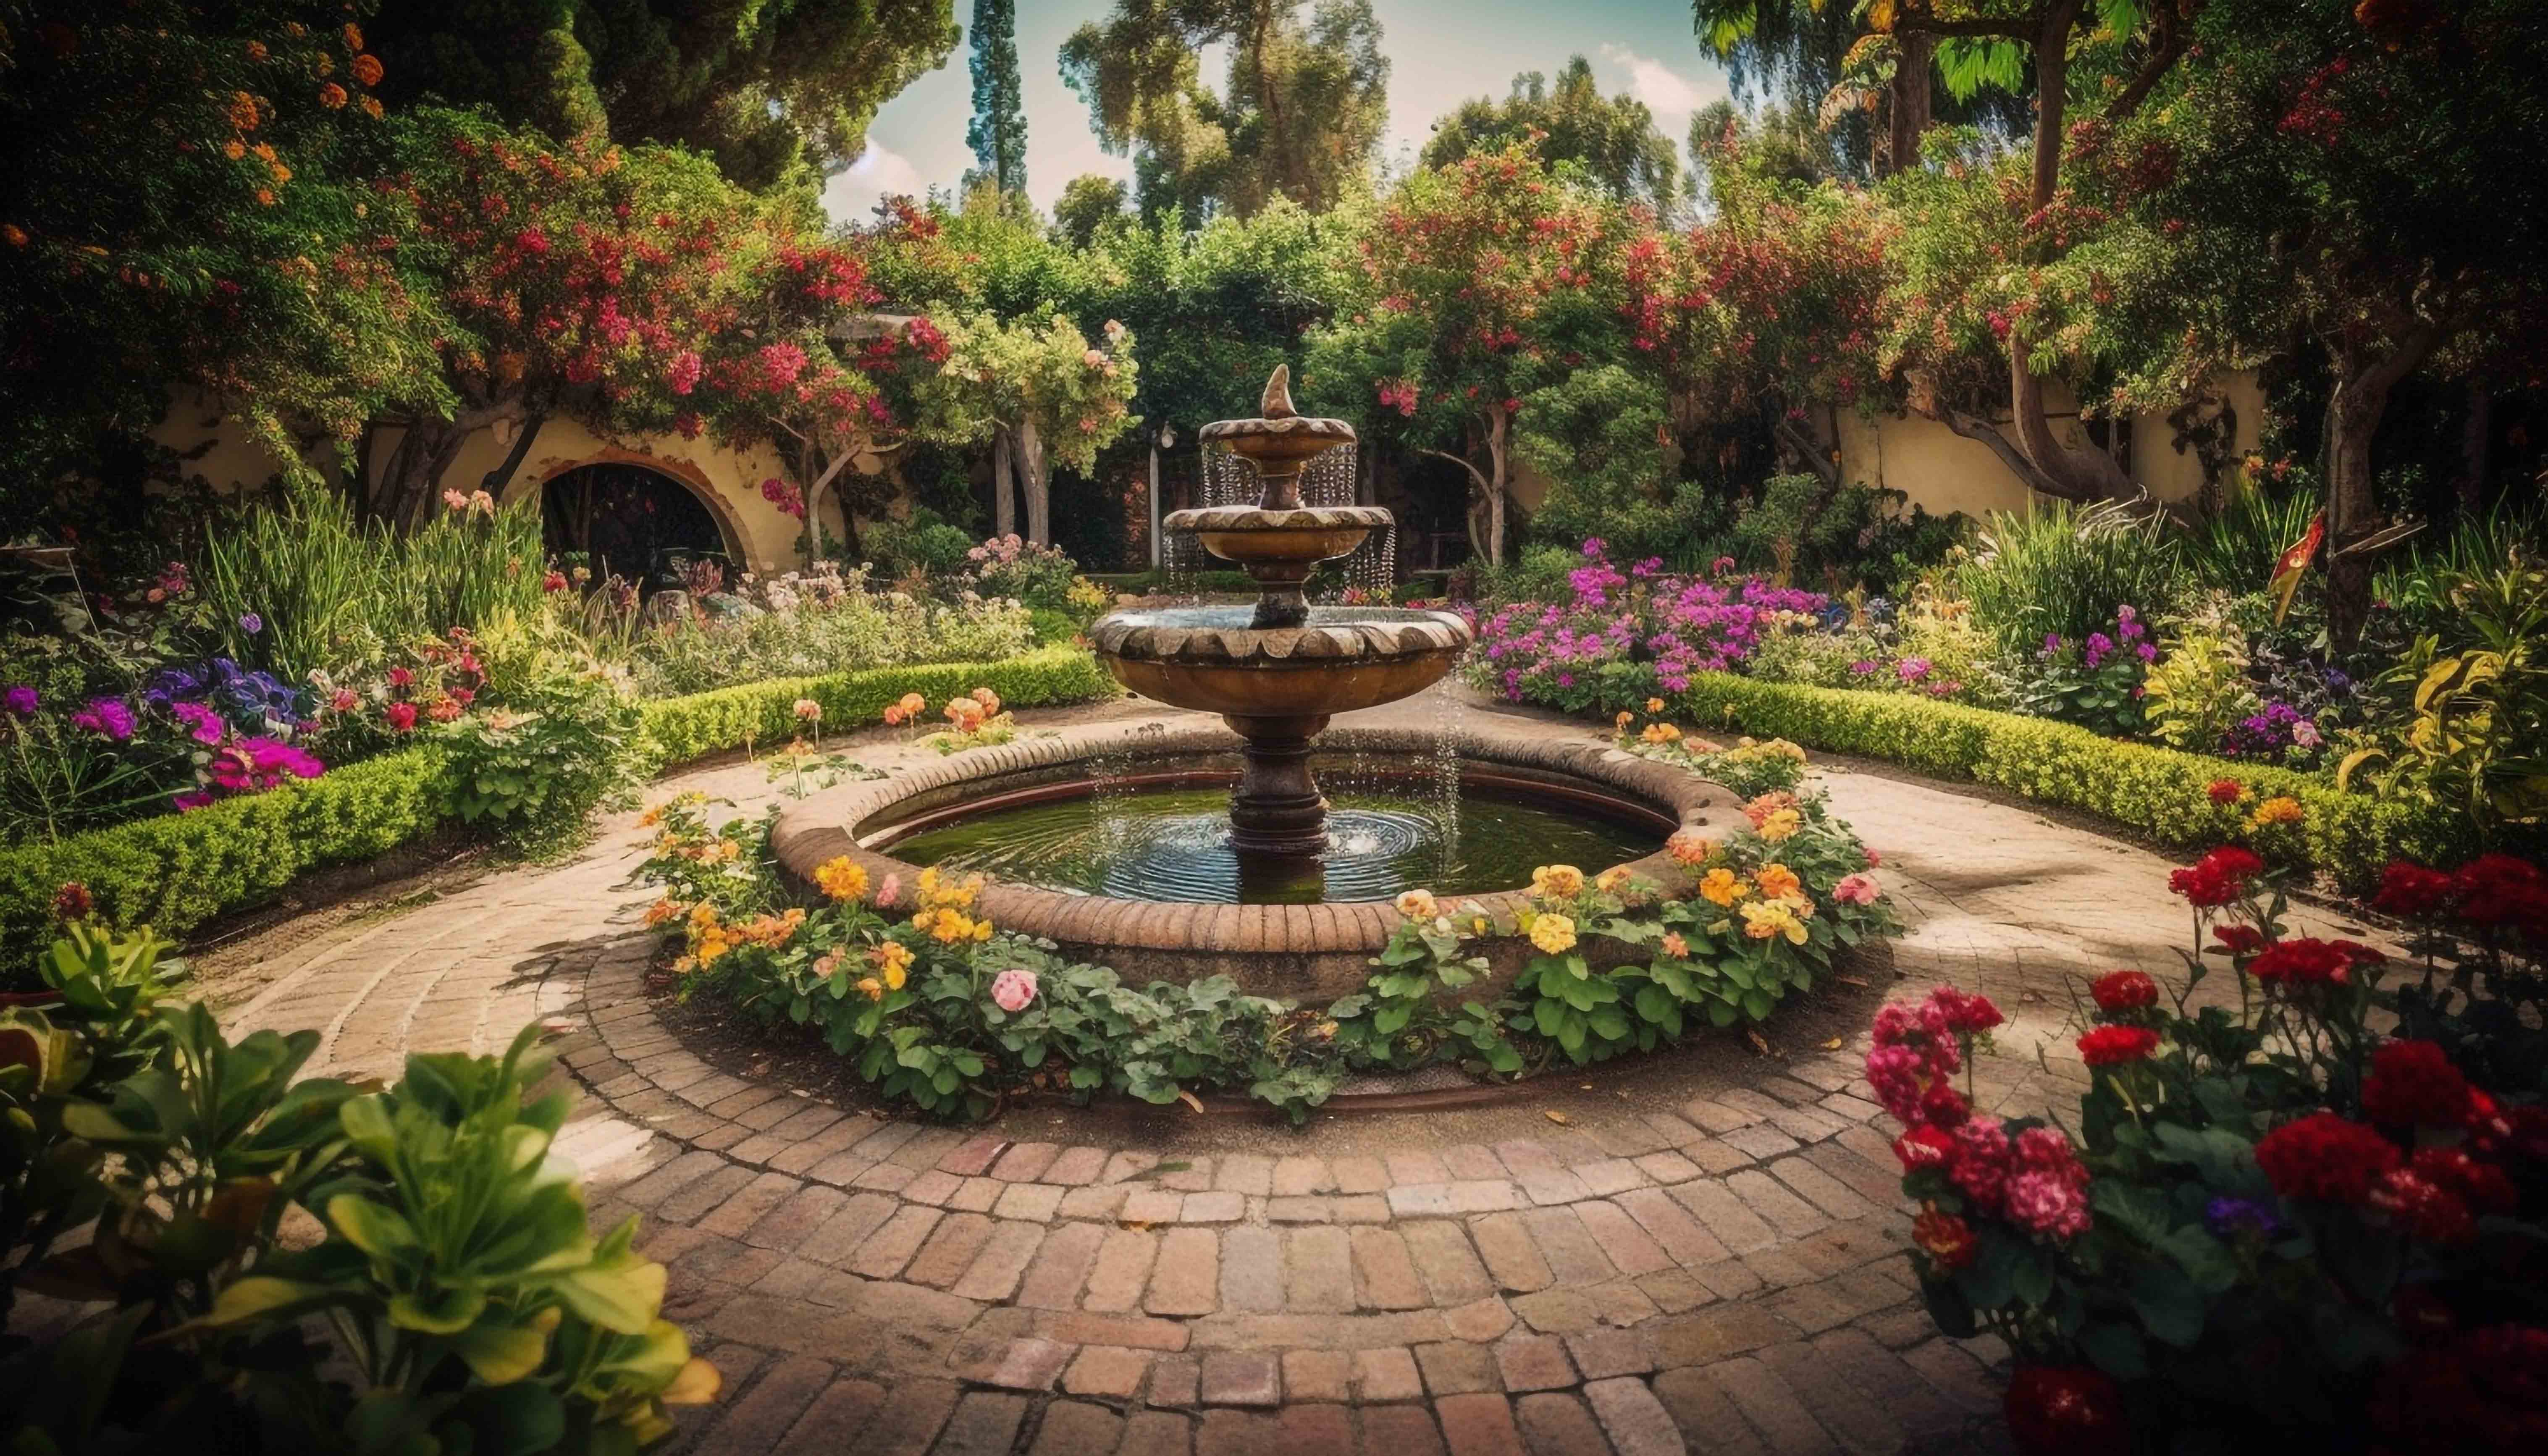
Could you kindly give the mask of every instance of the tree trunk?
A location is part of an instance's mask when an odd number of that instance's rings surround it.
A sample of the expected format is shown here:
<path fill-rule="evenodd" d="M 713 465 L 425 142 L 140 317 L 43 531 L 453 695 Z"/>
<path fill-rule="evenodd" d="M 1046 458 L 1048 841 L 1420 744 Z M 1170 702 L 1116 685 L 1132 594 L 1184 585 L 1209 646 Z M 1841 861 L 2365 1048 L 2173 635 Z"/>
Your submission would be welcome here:
<path fill-rule="evenodd" d="M 431 498 L 471 430 L 453 419 L 420 416 L 409 422 L 372 495 L 371 516 L 394 529 L 405 530 L 421 524 L 429 514 Z"/>
<path fill-rule="evenodd" d="M 516 437 L 503 461 L 482 479 L 481 488 L 500 502 L 511 479 L 522 463 L 545 422 L 546 414 L 535 412 L 528 415 L 517 428 Z"/>
<path fill-rule="evenodd" d="M 1919 31 L 1898 35 L 1894 76 L 1888 88 L 1888 141 L 1879 176 L 1906 170 L 1916 163 L 1921 139 L 1932 121 L 1932 68 L 1937 37 Z"/>
<path fill-rule="evenodd" d="M 1488 443 L 1492 467 L 1489 489 L 1488 535 L 1488 551 L 1491 565 L 1501 565 L 1503 561 L 1506 524 L 1506 498 L 1508 486 L 1507 435 L 1509 415 L 1501 405 L 1490 408 Z"/>
<path fill-rule="evenodd" d="M 1014 443 L 1008 425 L 999 425 L 994 428 L 991 483 L 995 536 L 1007 536 L 1015 531 L 1015 509 L 1011 482 L 1014 471 Z"/>
<path fill-rule="evenodd" d="M 2370 553 L 2347 550 L 2380 528 L 2381 523 L 2370 450 L 2395 385 L 2421 364 L 2438 337 L 2438 328 L 2419 323 L 2408 330 L 2386 356 L 2370 357 L 2364 345 L 2340 341 L 2333 352 L 2337 383 L 2329 401 L 2326 426 L 2327 454 L 2325 486 L 2328 626 L 2330 641 L 2338 652 L 2349 652 L 2358 643 L 2370 606 L 2373 565 Z"/>
<path fill-rule="evenodd" d="M 2466 384 L 2466 413 L 2463 425 L 2461 448 L 2462 464 L 2456 489 L 2464 511 L 2475 512 L 2484 509 L 2492 429 L 2492 390 L 2487 376 L 2475 375 Z"/>
<path fill-rule="evenodd" d="M 1034 418 L 1030 415 L 1021 420 L 1016 443 L 1015 463 L 1019 471 L 1027 520 L 1027 540 L 1038 545 L 1050 545 L 1049 472 L 1043 442 Z"/>

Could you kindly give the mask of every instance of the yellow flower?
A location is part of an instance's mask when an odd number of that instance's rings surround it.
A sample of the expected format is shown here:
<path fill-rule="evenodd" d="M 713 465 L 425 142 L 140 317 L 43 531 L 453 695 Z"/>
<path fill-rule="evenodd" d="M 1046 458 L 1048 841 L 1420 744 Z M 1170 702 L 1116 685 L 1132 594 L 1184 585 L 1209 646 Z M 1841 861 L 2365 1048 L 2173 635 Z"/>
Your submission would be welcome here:
<path fill-rule="evenodd" d="M 2275 796 L 2262 801 L 2253 812 L 2250 824 L 2256 828 L 2301 821 L 2304 816 L 2303 807 L 2297 799 L 2287 796 Z"/>
<path fill-rule="evenodd" d="M 643 922 L 650 927 L 658 926 L 683 916 L 683 907 L 666 896 L 648 907 Z"/>
<path fill-rule="evenodd" d="M 1614 865 L 1596 875 L 1593 882 L 1595 888 L 1603 894 L 1615 894 L 1629 883 L 1634 874 L 1626 865 Z"/>
<path fill-rule="evenodd" d="M 1756 882 L 1764 898 L 1774 899 L 1799 893 L 1801 889 L 1801 881 L 1795 873 L 1782 864 L 1774 863 L 1763 867 L 1756 875 Z"/>
<path fill-rule="evenodd" d="M 942 909 L 937 915 L 929 931 L 934 938 L 946 944 L 953 944 L 973 938 L 973 922 L 967 917 L 956 909 Z"/>
<path fill-rule="evenodd" d="M 1583 872 L 1575 866 L 1563 864 L 1537 866 L 1532 873 L 1531 883 L 1534 892 L 1543 896 L 1570 899 L 1582 893 L 1585 883 Z"/>
<path fill-rule="evenodd" d="M 819 888 L 833 900 L 845 902 L 862 898 L 868 890 L 869 878 L 864 868 L 846 856 L 840 856 L 825 862 L 816 867 L 815 879 Z"/>
<path fill-rule="evenodd" d="M 661 823 L 665 805 L 657 805 L 647 809 L 640 817 L 638 824 L 642 827 L 653 827 Z"/>
<path fill-rule="evenodd" d="M 1648 714 L 1656 714 L 1664 711 L 1666 705 L 1664 699 L 1658 696 L 1652 696 L 1646 701 L 1645 709 Z"/>
<path fill-rule="evenodd" d="M 1767 815 L 1759 829 L 1762 838 L 1772 843 L 1780 843 L 1792 837 L 1801 827 L 1801 817 L 1797 810 L 1790 808 L 1779 808 Z"/>
<path fill-rule="evenodd" d="M 872 1000 L 880 1000 L 885 988 L 881 982 L 874 976 L 862 977 L 857 983 L 857 989 L 865 994 Z"/>
<path fill-rule="evenodd" d="M 1787 905 L 1776 900 L 1745 904 L 1741 909 L 1745 932 L 1751 938 L 1765 940 L 1783 935 L 1790 943 L 1801 945 L 1807 940 L 1807 930 Z"/>
<path fill-rule="evenodd" d="M 871 957 L 880 968 L 897 974 L 907 970 L 913 961 L 913 953 L 905 946 L 896 942 L 886 942 L 871 953 Z"/>
<path fill-rule="evenodd" d="M 1731 906 L 1745 895 L 1746 887 L 1729 867 L 1719 866 L 1708 871 L 1698 885 L 1699 894 L 1719 906 Z"/>
<path fill-rule="evenodd" d="M 741 853 L 740 845 L 732 839 L 720 839 L 715 848 L 717 858 L 730 862 L 739 858 Z"/>
<path fill-rule="evenodd" d="M 690 925 L 695 928 L 704 929 L 716 925 L 719 917 L 716 907 L 710 902 L 702 901 L 691 909 L 688 917 Z"/>
<path fill-rule="evenodd" d="M 1656 722 L 1648 725 L 1641 735 L 1642 741 L 1650 745 L 1659 745 L 1679 740 L 1683 734 L 1676 725 L 1665 722 Z"/>
<path fill-rule="evenodd" d="M 1574 948 L 1577 942 L 1575 922 L 1567 916 L 1550 913 L 1543 913 L 1535 917 L 1528 936 L 1534 946 L 1544 953 L 1552 956 L 1564 954 Z"/>
<path fill-rule="evenodd" d="M 1396 899 L 1396 907 L 1402 915 L 1411 920 L 1430 920 L 1441 912 L 1435 896 L 1428 889 L 1416 888 L 1403 893 Z"/>
<path fill-rule="evenodd" d="M 1624 734 L 1628 724 L 1632 721 L 1634 714 L 1623 709 L 1614 716 L 1614 728 Z"/>

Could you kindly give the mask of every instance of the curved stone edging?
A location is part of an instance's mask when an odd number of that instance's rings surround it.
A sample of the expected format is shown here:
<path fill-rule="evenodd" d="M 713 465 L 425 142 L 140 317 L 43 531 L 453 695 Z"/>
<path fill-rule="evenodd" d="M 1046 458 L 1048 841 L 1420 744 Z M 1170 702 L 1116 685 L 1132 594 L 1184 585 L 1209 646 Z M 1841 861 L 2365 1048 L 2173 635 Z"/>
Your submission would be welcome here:
<path fill-rule="evenodd" d="M 1136 982 L 1232 974 L 1250 993 L 1331 999 L 1358 987 L 1401 919 L 1385 901 L 1301 905 L 1244 905 L 1137 901 L 1066 893 L 992 880 L 982 892 L 981 911 L 1004 931 L 1046 939 L 1114 966 Z M 771 835 L 772 850 L 790 872 L 810 880 L 816 865 L 845 855 L 880 883 L 885 875 L 916 876 L 919 867 L 858 844 L 855 830 L 871 817 L 926 792 L 1129 752 L 1148 756 L 1237 752 L 1241 739 L 1216 727 L 1151 732 L 1107 726 L 967 751 L 895 779 L 848 785 L 818 793 L 782 812 Z M 1456 729 L 1448 738 L 1463 763 L 1521 769 L 1588 781 L 1660 805 L 1689 829 L 1708 833 L 1740 810 L 1731 792 L 1691 774 L 1615 749 L 1547 737 Z M 1324 751 L 1428 754 L 1438 751 L 1444 736 L 1424 729 L 1345 727 L 1330 731 L 1320 740 Z M 1640 875 L 1669 883 L 1683 878 L 1671 856 L 1661 849 L 1625 865 Z M 1492 914 L 1508 917 L 1528 903 L 1525 889 L 1462 896 Z"/>

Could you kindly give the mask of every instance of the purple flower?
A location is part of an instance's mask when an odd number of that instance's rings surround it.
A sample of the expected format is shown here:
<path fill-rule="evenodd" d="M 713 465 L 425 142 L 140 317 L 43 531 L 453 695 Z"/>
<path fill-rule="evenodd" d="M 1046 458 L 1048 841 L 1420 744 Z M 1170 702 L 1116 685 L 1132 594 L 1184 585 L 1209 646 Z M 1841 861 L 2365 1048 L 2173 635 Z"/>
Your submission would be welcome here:
<path fill-rule="evenodd" d="M 2146 664 L 2154 662 L 2158 654 L 2154 644 L 2144 641 L 2137 644 L 2135 651 L 2140 661 Z"/>
<path fill-rule="evenodd" d="M 1599 559 L 1606 554 L 1606 542 L 1597 536 L 1585 539 L 1582 548 L 1582 555 L 1588 559 Z"/>
<path fill-rule="evenodd" d="M 2206 1225 L 2217 1237 L 2230 1238 L 2242 1231 L 2251 1231 L 2261 1237 L 2270 1237 L 2281 1228 L 2279 1221 L 2266 1205 L 2257 1201 L 2223 1195 L 2210 1200 L 2206 1212 Z"/>
<path fill-rule="evenodd" d="M 1896 673 L 1899 680 L 1907 683 L 1918 682 L 1930 673 L 1932 665 L 1928 659 L 1915 657 L 1901 659 L 1896 666 Z"/>
<path fill-rule="evenodd" d="M 244 633 L 253 636 L 261 632 L 263 625 L 261 616 L 254 612 L 242 613 L 238 620 L 239 626 Z"/>
<path fill-rule="evenodd" d="M 1878 665 L 1870 660 L 1860 660 L 1851 664 L 1849 670 L 1855 676 L 1866 676 L 1873 674 L 1877 669 Z"/>
<path fill-rule="evenodd" d="M 2115 645 L 2113 640 L 2101 632 L 2091 634 L 2087 640 L 2085 662 L 2088 669 L 2093 670 L 2100 666 L 2103 660 L 2114 651 Z"/>
<path fill-rule="evenodd" d="M 2048 658 L 2058 653 L 2063 645 L 2062 639 L 2057 632 L 2047 632 L 2041 656 Z"/>
<path fill-rule="evenodd" d="M 102 736 L 119 743 L 127 741 L 132 737 L 135 726 L 135 716 L 130 706 L 120 698 L 102 697 L 93 700 L 84 708 L 71 716 L 73 726 Z"/>
<path fill-rule="evenodd" d="M 40 697 L 36 688 L 30 685 L 20 684 L 11 686 L 0 697 L 0 703 L 5 703 L 6 710 L 19 717 L 32 717 L 39 709 Z"/>

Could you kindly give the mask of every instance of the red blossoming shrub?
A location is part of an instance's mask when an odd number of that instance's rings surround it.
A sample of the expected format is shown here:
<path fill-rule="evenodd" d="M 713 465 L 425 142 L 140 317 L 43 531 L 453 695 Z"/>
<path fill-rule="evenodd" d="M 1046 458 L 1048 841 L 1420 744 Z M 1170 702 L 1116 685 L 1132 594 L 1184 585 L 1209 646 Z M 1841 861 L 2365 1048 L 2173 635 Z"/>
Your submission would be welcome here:
<path fill-rule="evenodd" d="M 2385 876 L 2388 906 L 2459 917 L 2431 937 L 2475 944 L 2446 977 L 2431 945 L 2421 984 L 2370 945 L 2288 934 L 2283 893 L 2251 854 L 2230 847 L 2175 872 L 2171 883 L 2196 912 L 2182 992 L 2135 969 L 2097 977 L 2076 1045 L 2091 1081 L 2073 1119 L 2004 1121 L 1972 1107 L 1974 1027 L 1998 1026 L 1998 1011 L 1950 989 L 1878 1011 L 1866 1072 L 1878 1101 L 1906 1126 L 1893 1144 L 1916 1213 L 1911 1253 L 1931 1315 L 1949 1335 L 1998 1334 L 2019 1363 L 2005 1406 L 2012 1436 L 2029 1453 L 2172 1449 L 2180 1433 L 2360 1448 L 2369 1429 L 2396 1450 L 2548 1450 L 2548 1281 L 2539 1276 L 2548 1237 L 2548 1110 L 2534 1101 L 2548 1074 L 2527 913 L 2537 871 L 2499 858 L 2446 874 L 2402 864 Z M 2199 995 L 2225 960 L 2239 984 L 2233 1011 Z M 2419 1381 L 2442 1401 L 2429 1429 L 2414 1424 Z M 2450 1362 L 2474 1357 L 2511 1367 L 2473 1373 Z"/>

